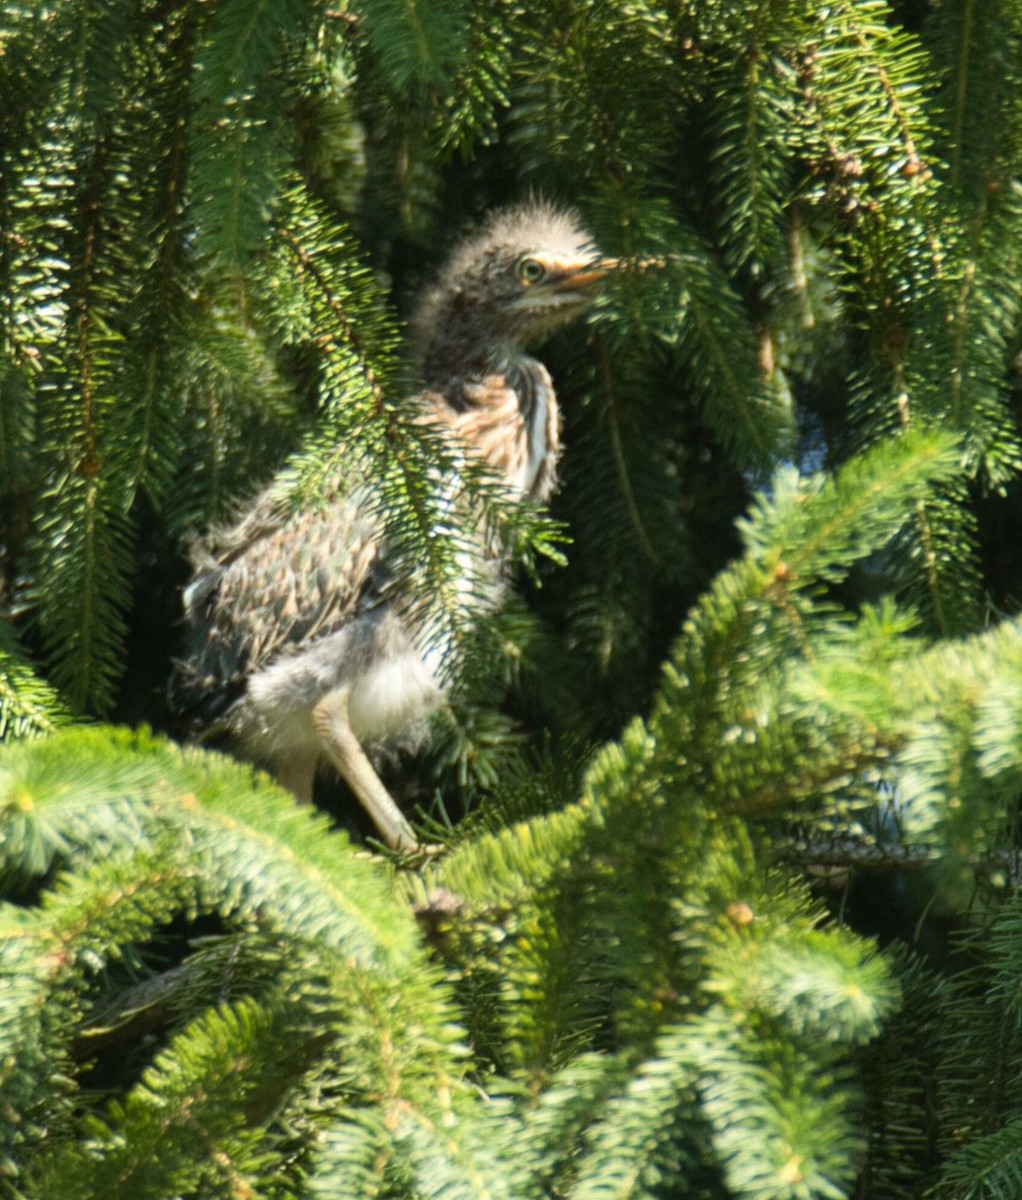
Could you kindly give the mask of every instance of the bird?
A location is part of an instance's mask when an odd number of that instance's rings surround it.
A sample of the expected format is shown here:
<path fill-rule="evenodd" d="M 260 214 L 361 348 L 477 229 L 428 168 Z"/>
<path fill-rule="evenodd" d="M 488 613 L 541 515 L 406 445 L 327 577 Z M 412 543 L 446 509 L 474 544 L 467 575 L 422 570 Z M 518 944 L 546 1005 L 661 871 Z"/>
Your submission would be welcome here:
<path fill-rule="evenodd" d="M 202 738 L 226 734 L 241 756 L 266 765 L 301 802 L 311 802 L 314 779 L 322 764 L 332 764 L 370 817 L 384 845 L 406 853 L 419 849 L 417 836 L 377 773 L 370 754 L 380 747 L 420 744 L 430 716 L 443 702 L 449 681 L 410 590 L 423 584 L 402 566 L 383 528 L 371 478 L 356 469 L 337 481 L 321 505 L 295 513 L 282 512 L 271 483 L 229 524 L 214 528 L 192 548 L 192 580 L 183 592 L 187 650 L 175 663 L 169 687 L 171 707 L 196 725 Z M 471 455 L 498 481 L 510 503 L 544 503 L 555 489 L 561 444 L 560 411 L 551 375 L 528 350 L 584 312 L 609 267 L 575 213 L 545 201 L 531 200 L 496 212 L 458 242 L 414 308 L 409 327 L 417 353 L 420 389 L 408 404 L 409 419 L 433 429 L 453 454 Z M 506 573 L 500 549 L 484 538 L 464 540 L 475 559 L 465 570 L 501 578 Z M 492 604 L 478 589 L 466 588 L 467 603 Z M 453 511 L 471 523 L 462 505 Z"/>

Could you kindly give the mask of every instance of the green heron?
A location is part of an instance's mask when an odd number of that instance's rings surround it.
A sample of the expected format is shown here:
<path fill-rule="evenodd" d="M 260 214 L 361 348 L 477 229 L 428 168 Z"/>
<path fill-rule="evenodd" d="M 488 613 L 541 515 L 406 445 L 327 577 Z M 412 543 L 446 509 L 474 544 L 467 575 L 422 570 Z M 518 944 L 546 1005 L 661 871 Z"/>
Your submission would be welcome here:
<path fill-rule="evenodd" d="M 317 768 L 325 759 L 339 771 L 390 848 L 411 850 L 416 836 L 378 776 L 366 752 L 383 746 L 421 742 L 429 714 L 442 702 L 446 679 L 424 629 L 416 627 L 416 606 L 401 592 L 415 586 L 387 551 L 371 483 L 364 474 L 339 484 L 323 506 L 291 516 L 281 515 L 266 490 L 235 525 L 213 532 L 195 553 L 195 576 L 183 596 L 191 642 L 171 681 L 171 704 L 210 733 L 226 733 L 244 756 L 266 763 L 299 800 L 310 801 Z M 597 258 L 591 240 L 573 216 L 544 203 L 530 203 L 497 214 L 460 243 L 421 300 L 413 319 L 424 387 L 413 403 L 414 419 L 433 423 L 454 445 L 479 455 L 514 498 L 544 502 L 554 487 L 560 443 L 560 412 L 549 373 L 525 348 L 581 313 L 607 264 Z M 483 561 L 472 566 L 500 574 L 499 550 L 488 546 L 475 551 Z"/>

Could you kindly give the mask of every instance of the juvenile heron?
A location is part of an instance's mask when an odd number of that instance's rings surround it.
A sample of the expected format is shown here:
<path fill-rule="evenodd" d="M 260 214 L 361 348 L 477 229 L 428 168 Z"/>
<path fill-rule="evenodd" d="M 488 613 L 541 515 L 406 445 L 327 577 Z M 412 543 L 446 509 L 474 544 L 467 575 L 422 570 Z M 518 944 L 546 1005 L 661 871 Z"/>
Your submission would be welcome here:
<path fill-rule="evenodd" d="M 191 642 L 171 681 L 171 703 L 213 732 L 227 733 L 245 756 L 267 763 L 300 800 L 311 800 L 316 769 L 323 760 L 334 764 L 391 848 L 414 849 L 416 836 L 379 778 L 364 749 L 409 739 L 442 699 L 444 685 L 426 631 L 417 627 L 408 579 L 383 536 L 371 480 L 354 472 L 320 508 L 288 517 L 276 511 L 270 492 L 264 492 L 236 525 L 213 532 L 195 555 L 195 575 L 183 598 Z M 480 456 L 513 497 L 543 502 L 554 487 L 560 443 L 559 409 L 549 372 L 525 349 L 582 312 L 605 267 L 573 215 L 533 202 L 498 214 L 458 245 L 414 315 L 424 388 L 412 405 L 418 419 L 434 424 L 456 446 Z M 497 571 L 499 550 L 476 542 L 481 567 Z"/>

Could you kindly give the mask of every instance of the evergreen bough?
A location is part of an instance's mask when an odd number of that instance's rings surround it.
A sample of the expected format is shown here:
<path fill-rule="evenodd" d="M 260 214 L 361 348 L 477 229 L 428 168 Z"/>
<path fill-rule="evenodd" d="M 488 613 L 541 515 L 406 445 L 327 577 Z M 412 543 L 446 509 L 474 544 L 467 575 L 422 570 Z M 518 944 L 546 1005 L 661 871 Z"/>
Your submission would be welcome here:
<path fill-rule="evenodd" d="M 0 1196 L 754 1197 L 1011 1197 L 1020 1189 L 1017 800 L 1022 784 L 1022 641 L 1017 570 L 992 573 L 993 514 L 1011 511 L 1022 453 L 1013 376 L 1022 342 L 1022 7 L 1014 0 L 636 3 L 310 3 L 306 0 L 15 3 L 0 14 L 0 732 L 0 1160 Z M 424 607 L 468 647 L 469 670 L 424 762 L 399 764 L 429 837 L 450 845 L 429 863 L 375 859 L 253 769 L 154 733 L 186 540 L 276 473 L 280 506 L 312 506 L 350 455 L 372 463 L 389 534 L 420 581 Z M 402 313 L 454 227 L 529 187 L 579 205 L 603 250 L 628 261 L 588 320 L 551 346 L 570 446 L 553 515 L 511 512 L 494 486 L 406 421 Z M 459 620 L 457 539 L 439 536 L 438 454 L 508 541 L 530 587 L 481 630 Z M 894 896 L 890 948 L 859 932 L 852 873 Z"/>

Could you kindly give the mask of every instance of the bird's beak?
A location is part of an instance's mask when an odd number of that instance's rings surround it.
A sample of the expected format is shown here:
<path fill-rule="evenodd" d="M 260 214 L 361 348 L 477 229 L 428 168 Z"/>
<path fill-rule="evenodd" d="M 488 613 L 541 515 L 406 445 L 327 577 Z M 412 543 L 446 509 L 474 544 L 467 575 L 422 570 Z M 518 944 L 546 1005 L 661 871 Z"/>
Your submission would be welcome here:
<path fill-rule="evenodd" d="M 564 267 L 564 278 L 557 283 L 558 289 L 586 288 L 603 280 L 609 273 L 619 271 L 645 271 L 651 268 L 663 268 L 668 265 L 668 259 L 660 257 L 648 257 L 644 258 L 607 258 L 581 263 L 576 267 Z"/>
<path fill-rule="evenodd" d="M 587 289 L 601 282 L 608 271 L 616 265 L 616 260 L 588 260 L 574 265 L 564 265 L 554 285 L 556 291 L 574 291 Z"/>

